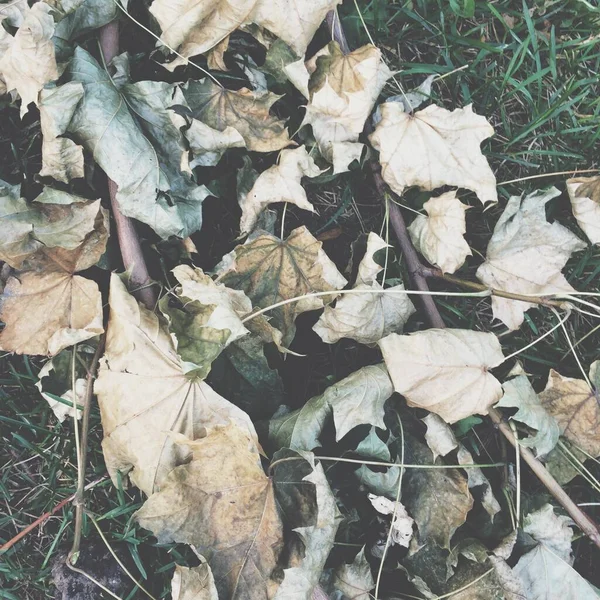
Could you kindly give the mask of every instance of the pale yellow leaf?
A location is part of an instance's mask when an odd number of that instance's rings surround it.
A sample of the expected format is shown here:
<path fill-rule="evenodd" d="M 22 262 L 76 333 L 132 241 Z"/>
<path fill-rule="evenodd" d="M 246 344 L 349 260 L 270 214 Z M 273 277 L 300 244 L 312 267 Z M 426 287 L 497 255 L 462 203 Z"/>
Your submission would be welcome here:
<path fill-rule="evenodd" d="M 52 10 L 48 5 L 42 2 L 38 2 L 28 11 L 11 44 L 0 59 L 0 71 L 6 83 L 6 87 L 8 91 L 16 89 L 21 99 L 21 117 L 27 113 L 29 103 L 38 103 L 38 95 L 44 85 L 58 78 L 59 74 L 55 57 L 55 52 L 52 39 L 55 25 L 51 14 Z"/>
<path fill-rule="evenodd" d="M 321 53 L 316 63 L 316 70 L 312 73 L 309 83 L 310 96 L 303 125 L 310 124 L 322 155 L 330 162 L 334 164 L 334 173 L 344 172 L 353 160 L 360 157 L 363 145 L 358 143 L 358 138 L 370 113 L 379 95 L 391 73 L 383 61 L 380 50 L 371 45 L 364 46 L 347 55 L 343 54 L 336 42 L 331 42 L 326 53 Z"/>
<path fill-rule="evenodd" d="M 196 567 L 189 568 L 178 565 L 176 565 L 171 584 L 171 592 L 172 600 L 219 600 L 212 573 L 210 567 L 205 562 Z"/>
<path fill-rule="evenodd" d="M 274 165 L 259 175 L 252 188 L 246 193 L 242 193 L 238 199 L 242 212 L 240 224 L 240 230 L 242 234 L 251 232 L 254 228 L 260 214 L 269 204 L 280 202 L 288 202 L 314 213 L 314 208 L 307 198 L 306 193 L 301 184 L 302 177 L 317 177 L 321 172 L 303 145 L 302 147 L 292 150 L 283 150 L 280 155 L 278 163 Z"/>
<path fill-rule="evenodd" d="M 500 344 L 495 334 L 459 329 L 432 329 L 407 335 L 392 334 L 378 342 L 396 391 L 405 397 L 409 405 L 426 409 L 437 414 L 450 424 L 474 414 L 487 414 L 489 408 L 500 399 L 502 392 L 500 382 L 488 371 L 504 362 Z"/>
<path fill-rule="evenodd" d="M 197 438 L 205 427 L 232 422 L 250 432 L 254 432 L 253 425 L 246 414 L 213 391 L 205 382 L 187 376 L 165 323 L 155 314 L 142 307 L 128 292 L 118 276 L 112 275 L 109 300 L 110 312 L 105 353 L 94 388 L 100 406 L 104 432 L 103 449 L 109 474 L 116 481 L 117 471 L 128 472 L 132 482 L 149 496 L 160 487 L 171 470 L 189 458 L 189 453 L 184 444 L 178 444 L 179 434 L 190 440 Z"/>
<path fill-rule="evenodd" d="M 565 377 L 551 368 L 545 390 L 539 394 L 539 398 L 546 411 L 555 418 L 558 423 L 562 435 L 593 457 L 600 456 L 600 406 L 598 400 L 598 392 L 590 388 L 585 380 Z M 594 380 L 600 363 L 596 361 L 591 365 L 590 374 Z"/>
<path fill-rule="evenodd" d="M 63 271 L 42 273 L 26 272 L 9 278 L 0 301 L 0 319 L 6 324 L 0 335 L 0 349 L 21 354 L 44 355 L 52 356 L 67 347 L 103 333 L 101 296 L 96 282 Z"/>
<path fill-rule="evenodd" d="M 431 264 L 438 267 L 445 273 L 454 273 L 472 253 L 464 237 L 466 230 L 466 224 L 465 213 L 470 207 L 458 201 L 455 190 L 429 200 L 422 206 L 428 215 L 418 215 L 409 228 L 410 236 L 416 248 L 426 259 Z"/>
<path fill-rule="evenodd" d="M 523 199 L 518 196 L 511 197 L 495 228 L 487 248 L 486 260 L 477 271 L 477 277 L 488 286 L 505 291 L 523 295 L 535 295 L 547 293 L 569 293 L 574 291 L 561 271 L 572 253 L 585 248 L 585 244 L 575 235 L 557 222 L 549 223 L 546 218 L 545 206 L 548 201 L 561 194 L 555 187 L 544 191 L 533 192 Z M 499 319 L 511 330 L 517 329 L 523 322 L 525 312 L 536 304 L 493 296 L 492 301 L 493 316 Z"/>
<path fill-rule="evenodd" d="M 201 121 L 197 119 L 193 119 L 188 129 L 184 130 L 184 134 L 188 141 L 193 158 L 190 162 L 190 167 L 193 168 L 197 166 L 216 166 L 225 151 L 230 148 L 244 148 L 246 144 L 241 134 L 234 127 L 228 126 L 222 131 L 212 128 Z"/>
<path fill-rule="evenodd" d="M 592 244 L 600 244 L 600 176 L 593 177 L 580 177 L 567 180 L 566 184 L 572 207 L 573 213 L 578 223 Z"/>
<path fill-rule="evenodd" d="M 336 7 L 343 0 L 259 0 L 251 17 L 251 21 L 274 34 L 292 47 L 299 56 L 304 56 L 309 43 L 324 20 L 328 12 Z"/>
<path fill-rule="evenodd" d="M 339 290 L 345 286 L 346 281 L 322 249 L 322 243 L 315 239 L 304 226 L 292 231 L 285 241 L 268 234 L 260 235 L 235 248 L 230 254 L 226 255 L 216 269 L 218 280 L 231 288 L 244 291 L 255 307 L 264 308 L 280 302 L 315 292 L 323 292 Z M 269 311 L 270 323 L 283 332 L 283 343 L 286 347 L 293 339 L 295 332 L 295 319 L 300 313 L 321 308 L 335 298 L 337 294 L 333 293 L 329 296 L 311 297 L 288 303 Z"/>
<path fill-rule="evenodd" d="M 413 534 L 413 527 L 414 521 L 408 514 L 404 505 L 400 502 L 393 501 L 383 496 L 378 496 L 374 494 L 369 494 L 368 497 L 372 505 L 378 513 L 385 515 L 393 515 L 393 520 L 391 524 L 391 545 L 397 544 L 408 548 Z"/>
<path fill-rule="evenodd" d="M 403 283 L 384 290 L 391 293 L 381 293 L 383 288 L 376 282 L 369 285 L 358 285 L 352 289 L 365 291 L 359 294 L 346 294 L 337 300 L 335 307 L 328 306 L 312 329 L 327 343 L 334 343 L 343 338 L 348 338 L 364 344 L 374 344 L 389 334 L 401 332 L 406 322 L 415 311 L 414 307 L 407 294 L 397 293 L 405 289 Z"/>
<path fill-rule="evenodd" d="M 393 191 L 401 195 L 407 187 L 414 186 L 430 191 L 445 185 L 456 186 L 474 191 L 483 203 L 497 201 L 496 179 L 480 149 L 481 142 L 493 135 L 494 130 L 485 118 L 474 113 L 471 105 L 452 111 L 433 105 L 413 114 L 405 113 L 401 104 L 389 101 L 380 106 L 382 119 L 369 139 L 374 147 L 379 151 L 383 178 Z"/>
<path fill-rule="evenodd" d="M 358 271 L 355 285 L 364 284 L 369 285 L 375 282 L 378 274 L 384 269 L 374 258 L 375 254 L 379 251 L 391 247 L 388 243 L 383 240 L 380 236 L 373 232 L 369 232 L 367 239 L 367 246 L 363 257 L 358 267 Z"/>
<path fill-rule="evenodd" d="M 243 24 L 250 21 L 250 16 L 258 0 L 155 0 L 150 7 L 150 11 L 158 23 L 161 29 L 161 40 L 170 48 L 178 51 L 185 58 L 177 57 L 166 66 L 171 70 L 182 64 L 186 64 L 189 57 L 206 52 L 224 40 L 234 31 Z"/>
<path fill-rule="evenodd" d="M 206 437 L 186 442 L 193 452 L 192 461 L 173 469 L 162 483 L 160 491 L 153 494 L 136 514 L 137 519 L 143 527 L 151 530 L 161 543 L 180 542 L 191 544 L 208 560 L 220 598 L 255 600 L 272 598 L 278 586 L 271 574 L 276 565 L 283 540 L 282 527 L 275 503 L 272 482 L 263 471 L 254 435 L 234 424 L 209 429 Z"/>

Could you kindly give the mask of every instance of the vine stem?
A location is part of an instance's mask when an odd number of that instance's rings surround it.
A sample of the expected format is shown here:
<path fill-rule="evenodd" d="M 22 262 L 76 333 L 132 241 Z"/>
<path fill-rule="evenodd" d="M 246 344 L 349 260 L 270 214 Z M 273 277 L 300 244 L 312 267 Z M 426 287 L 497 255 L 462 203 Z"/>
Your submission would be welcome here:
<path fill-rule="evenodd" d="M 505 438 L 512 444 L 540 481 L 561 505 L 573 520 L 596 546 L 600 548 L 600 532 L 597 525 L 574 503 L 550 473 L 531 451 L 518 443 L 502 415 L 497 409 L 491 408 L 488 414 Z M 400 208 L 390 200 L 379 166 L 375 161 L 370 161 L 370 167 L 377 192 L 389 210 L 390 220 L 406 263 L 410 278 L 417 289 L 428 292 L 427 277 L 439 276 L 439 272 L 422 264 L 412 243 Z M 424 312 L 431 327 L 446 328 L 445 324 L 432 296 L 422 296 L 421 300 Z M 337 15 L 327 19 L 332 37 L 346 53 L 350 50 L 341 24 Z M 372 130 L 372 126 L 368 122 L 364 128 L 368 134 Z M 466 282 L 453 278 L 456 285 L 461 285 Z M 448 280 L 446 276 L 441 279 Z"/>
<path fill-rule="evenodd" d="M 117 231 L 117 235 L 124 266 L 129 275 L 134 294 L 149 310 L 153 310 L 157 301 L 157 295 L 152 283 L 143 254 L 140 241 L 132 219 L 123 215 L 118 205 L 116 197 L 118 185 L 108 177 L 108 188 L 112 211 Z M 119 52 L 119 23 L 117 19 L 100 28 L 99 41 L 104 60 L 107 65 Z"/>

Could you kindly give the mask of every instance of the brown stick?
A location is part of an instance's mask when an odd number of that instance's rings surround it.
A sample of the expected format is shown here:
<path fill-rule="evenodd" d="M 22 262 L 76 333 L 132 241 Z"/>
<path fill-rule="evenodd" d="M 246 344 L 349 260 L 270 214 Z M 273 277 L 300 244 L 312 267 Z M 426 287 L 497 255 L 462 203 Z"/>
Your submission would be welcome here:
<path fill-rule="evenodd" d="M 129 273 L 134 295 L 150 310 L 154 310 L 157 300 L 157 295 L 152 283 L 144 258 L 139 238 L 132 220 L 121 213 L 116 198 L 118 188 L 116 183 L 108 178 L 108 185 L 111 207 L 116 226 L 118 239 L 124 266 Z M 119 24 L 116 20 L 101 28 L 99 36 L 101 51 L 107 64 L 118 54 L 119 44 Z"/>
<path fill-rule="evenodd" d="M 43 523 L 49 518 L 55 514 L 70 502 L 74 500 L 77 494 L 75 493 L 60 502 L 49 511 L 43 514 L 33 522 L 12 538 L 5 543 L 0 548 L 0 554 L 5 552 L 13 546 L 28 534 Z M 86 491 L 94 487 L 103 481 L 107 479 L 107 475 L 89 484 L 85 488 Z"/>
<path fill-rule="evenodd" d="M 600 533 L 596 525 L 571 499 L 564 491 L 540 461 L 537 460 L 534 455 L 529 449 L 519 445 L 520 455 L 529 466 L 534 473 L 544 484 L 548 490 L 567 512 L 584 533 L 600 548 Z M 491 419 L 509 442 L 516 448 L 517 442 L 510 428 L 504 420 L 498 410 L 492 408 L 488 411 Z"/>
<path fill-rule="evenodd" d="M 594 544 L 600 548 L 600 532 L 597 526 L 569 497 L 540 461 L 526 448 L 517 443 L 510 429 L 502 419 L 501 413 L 495 409 L 490 409 L 489 416 L 509 442 L 516 448 L 535 474 L 548 490 Z M 370 166 L 373 175 L 375 186 L 383 202 L 387 203 L 391 223 L 403 253 L 408 269 L 410 278 L 417 289 L 424 291 L 428 291 L 427 277 L 436 276 L 436 271 L 422 264 L 414 247 L 411 240 L 399 207 L 389 200 L 385 185 L 378 165 L 371 161 Z M 445 324 L 437 307 L 430 296 L 423 296 L 423 299 L 428 298 L 432 302 L 423 302 L 423 308 L 430 325 L 437 328 L 445 328 Z M 333 39 L 339 43 L 341 49 L 345 48 L 349 49 L 341 24 L 337 16 L 329 18 L 329 14 L 327 20 Z M 370 123 L 365 128 L 370 130 Z M 340 26 L 332 27 L 332 23 Z"/>

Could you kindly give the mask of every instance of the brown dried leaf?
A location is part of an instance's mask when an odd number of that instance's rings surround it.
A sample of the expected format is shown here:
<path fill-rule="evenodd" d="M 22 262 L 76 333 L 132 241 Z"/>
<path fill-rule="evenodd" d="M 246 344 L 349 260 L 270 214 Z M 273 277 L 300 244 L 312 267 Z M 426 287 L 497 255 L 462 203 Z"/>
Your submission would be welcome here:
<path fill-rule="evenodd" d="M 232 422 L 254 435 L 254 427 L 246 414 L 213 391 L 208 384 L 186 375 L 184 365 L 178 356 L 165 323 L 155 314 L 140 306 L 128 292 L 118 276 L 112 275 L 109 300 L 110 312 L 105 353 L 94 388 L 100 405 L 104 433 L 103 448 L 109 474 L 116 481 L 117 471 L 130 472 L 129 477 L 134 484 L 149 495 L 161 486 L 170 471 L 190 457 L 184 444 L 176 443 L 181 436 L 194 441 L 206 427 Z"/>
<path fill-rule="evenodd" d="M 262 469 L 255 439 L 248 431 L 234 424 L 211 428 L 205 437 L 194 441 L 184 440 L 194 453 L 191 462 L 173 469 L 162 483 L 160 491 L 153 494 L 135 516 L 143 527 L 151 530 L 161 543 L 180 542 L 194 545 L 209 562 L 220 597 L 244 600 L 272 598 L 278 585 L 270 576 L 276 565 L 283 541 L 282 527 L 275 504 L 272 483 Z"/>
<path fill-rule="evenodd" d="M 280 150 L 291 143 L 284 121 L 270 115 L 270 108 L 280 97 L 270 92 L 254 92 L 244 88 L 236 91 L 228 90 L 217 85 L 209 79 L 200 81 L 190 81 L 183 92 L 195 118 L 212 128 L 222 132 L 231 127 L 238 131 L 244 140 L 249 151 L 268 152 Z"/>
<path fill-rule="evenodd" d="M 593 457 L 600 456 L 600 407 L 597 391 L 589 388 L 587 381 L 566 377 L 551 369 L 546 387 L 539 397 L 543 407 L 555 418 L 559 425 L 562 435 Z M 600 366 L 600 361 L 595 361 L 589 370 L 593 381 L 596 372 Z"/>
<path fill-rule="evenodd" d="M 171 584 L 171 588 L 172 600 L 219 600 L 212 573 L 210 568 L 207 563 L 203 563 L 198 566 L 191 568 L 176 565 Z"/>
<path fill-rule="evenodd" d="M 235 248 L 217 267 L 218 280 L 231 288 L 243 290 L 250 299 L 255 307 L 264 308 L 279 302 L 314 292 L 334 291 L 343 288 L 346 281 L 322 249 L 322 243 L 317 241 L 304 226 L 291 232 L 287 239 L 283 241 L 271 235 L 263 234 Z M 328 296 L 307 298 L 278 307 L 267 313 L 271 318 L 271 323 L 283 332 L 283 345 L 288 346 L 295 334 L 295 319 L 300 313 L 321 308 L 335 298 L 335 294 Z"/>

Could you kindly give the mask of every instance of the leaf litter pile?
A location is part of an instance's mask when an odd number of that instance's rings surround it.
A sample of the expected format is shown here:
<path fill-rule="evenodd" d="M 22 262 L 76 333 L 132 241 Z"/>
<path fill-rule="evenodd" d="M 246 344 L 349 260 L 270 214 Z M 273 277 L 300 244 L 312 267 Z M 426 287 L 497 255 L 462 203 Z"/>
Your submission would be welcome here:
<path fill-rule="evenodd" d="M 446 107 L 430 100 L 433 79 L 381 101 L 384 86 L 398 86 L 397 76 L 374 44 L 349 49 L 336 12 L 340 0 L 153 0 L 140 23 L 112 0 L 19 0 L 0 5 L 0 83 L 4 111 L 19 111 L 24 123 L 39 123 L 41 160 L 31 172 L 8 171 L 0 183 L 1 351 L 39 357 L 39 390 L 59 420 L 74 419 L 80 472 L 73 548 L 60 559 L 73 571 L 54 570 L 58 588 L 75 573 L 88 582 L 86 597 L 121 597 L 120 584 L 95 580 L 93 561 L 85 561 L 82 523 L 94 519 L 83 498 L 89 414 L 96 398 L 101 416 L 105 466 L 115 486 L 137 489 L 144 500 L 131 525 L 147 529 L 160 543 L 189 547 L 188 560 L 171 575 L 173 600 L 433 598 L 478 599 L 597 599 L 598 590 L 574 568 L 573 540 L 583 537 L 588 554 L 600 545 L 598 527 L 562 489 L 584 466 L 600 457 L 600 361 L 582 364 L 569 340 L 581 376 L 566 377 L 558 363 L 548 373 L 545 389 L 536 391 L 516 352 L 503 351 L 503 336 L 520 329 L 532 309 L 548 312 L 548 326 L 531 344 L 558 330 L 579 312 L 599 318 L 594 296 L 573 288 L 562 272 L 572 255 L 600 241 L 600 178 L 579 176 L 565 181 L 573 217 L 567 226 L 547 217 L 547 206 L 561 192 L 553 186 L 499 200 L 495 175 L 481 147 L 495 130 L 471 105 Z M 335 229 L 335 219 L 318 218 L 314 190 L 360 174 L 383 203 L 385 217 L 351 243 Z M 491 302 L 493 318 L 469 328 L 446 327 L 437 305 L 464 296 Z M 487 233 L 485 254 L 470 248 L 467 213 L 499 204 L 498 218 Z M 329 353 L 318 386 L 302 381 L 308 341 Z M 120 54 L 117 19 L 157 38 Z M 400 209 L 412 189 L 428 194 L 418 215 Z M 493 439 L 473 445 L 474 427 L 485 419 L 494 422 Z M 154 597 L 123 563 L 131 597 Z M 476 268 L 473 279 L 453 275 L 466 264 Z M 210 223 L 203 224 L 203 201 L 210 203 Z"/>

